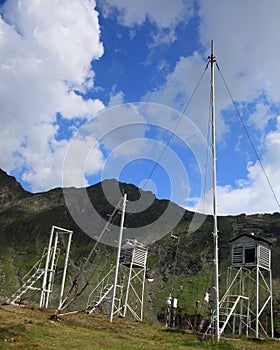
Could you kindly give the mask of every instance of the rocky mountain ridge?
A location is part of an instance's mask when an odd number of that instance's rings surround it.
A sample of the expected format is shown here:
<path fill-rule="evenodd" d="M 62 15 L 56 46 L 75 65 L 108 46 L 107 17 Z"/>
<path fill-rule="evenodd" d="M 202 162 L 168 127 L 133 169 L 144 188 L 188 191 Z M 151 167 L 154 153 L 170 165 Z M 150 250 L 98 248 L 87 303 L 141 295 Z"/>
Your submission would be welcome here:
<path fill-rule="evenodd" d="M 195 313 L 197 299 L 203 301 L 205 291 L 212 288 L 213 280 L 213 253 L 212 218 L 208 216 L 200 227 L 193 233 L 189 233 L 189 226 L 194 214 L 183 209 L 167 200 L 159 200 L 150 192 L 146 192 L 139 189 L 134 185 L 119 183 L 115 180 L 106 180 L 108 188 L 119 186 L 121 192 L 126 192 L 131 203 L 142 197 L 151 205 L 139 214 L 132 213 L 127 215 L 126 220 L 127 228 L 147 227 L 150 223 L 162 216 L 169 204 L 174 212 L 180 212 L 181 218 L 176 227 L 172 230 L 173 234 L 180 238 L 176 267 L 174 263 L 177 246 L 177 241 L 162 227 L 163 233 L 160 240 L 152 242 L 148 247 L 148 254 L 145 312 L 147 318 L 154 320 L 161 317 L 159 315 L 165 312 L 165 301 L 170 292 L 172 280 L 174 281 L 174 292 L 178 296 L 180 308 L 189 314 Z M 0 175 L 0 195 L 1 199 L 0 216 L 0 294 L 2 298 L 11 295 L 20 285 L 22 277 L 39 258 L 48 241 L 51 226 L 55 225 L 75 231 L 71 250 L 71 265 L 73 269 L 84 261 L 94 242 L 92 238 L 84 233 L 72 218 L 65 203 L 63 189 L 59 188 L 42 193 L 34 194 L 25 191 L 17 181 L 1 170 Z M 280 297 L 278 290 L 280 278 L 280 267 L 278 263 L 280 256 L 280 213 L 273 214 L 225 216 L 218 218 L 219 232 L 219 249 L 221 277 L 223 283 L 225 279 L 226 268 L 229 264 L 230 240 L 234 235 L 244 232 L 252 232 L 272 241 L 272 268 L 275 287 L 274 292 L 275 307 L 280 309 L 279 305 Z M 97 184 L 86 188 L 88 196 L 101 217 L 106 218 L 112 212 L 113 207 L 107 200 L 102 188 L 102 184 Z M 97 270 L 97 276 L 93 283 L 97 282 L 103 272 L 96 267 L 105 263 L 112 264 L 115 248 L 100 244 L 93 267 Z M 97 233 L 101 227 L 96 223 L 91 223 Z"/>

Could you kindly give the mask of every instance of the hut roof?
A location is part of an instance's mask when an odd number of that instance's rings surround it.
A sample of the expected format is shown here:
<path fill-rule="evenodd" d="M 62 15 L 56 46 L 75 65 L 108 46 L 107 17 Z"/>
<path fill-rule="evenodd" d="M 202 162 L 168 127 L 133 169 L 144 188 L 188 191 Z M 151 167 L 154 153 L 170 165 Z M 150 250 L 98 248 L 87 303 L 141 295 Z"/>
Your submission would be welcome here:
<path fill-rule="evenodd" d="M 266 244 L 270 246 L 272 246 L 272 243 L 268 240 L 259 236 L 257 236 L 253 233 L 244 233 L 240 234 L 232 238 L 230 241 L 232 243 L 239 239 L 243 237 L 247 237 L 256 241 L 265 243 Z"/>

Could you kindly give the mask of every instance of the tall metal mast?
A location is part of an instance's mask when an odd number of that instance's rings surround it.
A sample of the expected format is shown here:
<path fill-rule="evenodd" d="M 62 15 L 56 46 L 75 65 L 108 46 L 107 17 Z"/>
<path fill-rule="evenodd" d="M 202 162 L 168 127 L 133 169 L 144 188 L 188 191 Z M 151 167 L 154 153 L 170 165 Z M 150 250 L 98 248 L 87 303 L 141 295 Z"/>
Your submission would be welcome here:
<path fill-rule="evenodd" d="M 214 67 L 216 60 L 214 53 L 214 42 L 212 39 L 211 44 L 211 55 L 209 59 L 211 66 L 211 111 L 212 133 L 212 169 L 213 191 L 213 226 L 214 248 L 214 252 L 215 274 L 215 312 L 216 316 L 215 329 L 215 337 L 216 341 L 220 341 L 219 318 L 220 320 L 219 309 L 219 270 L 218 247 L 218 236 L 217 213 L 216 188 L 216 141 L 215 137 L 216 133 L 215 128 L 215 98 L 214 75 Z"/>

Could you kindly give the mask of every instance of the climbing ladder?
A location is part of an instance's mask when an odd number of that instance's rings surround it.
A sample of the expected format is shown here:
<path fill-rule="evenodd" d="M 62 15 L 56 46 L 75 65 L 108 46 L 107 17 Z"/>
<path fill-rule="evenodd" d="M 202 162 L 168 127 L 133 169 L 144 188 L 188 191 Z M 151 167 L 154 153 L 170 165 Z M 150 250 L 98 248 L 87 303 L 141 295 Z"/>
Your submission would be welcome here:
<path fill-rule="evenodd" d="M 110 270 L 105 276 L 97 285 L 88 296 L 88 300 L 85 312 L 89 314 L 93 313 L 95 309 L 103 303 L 105 302 L 109 302 L 111 301 L 111 297 L 110 292 L 111 292 L 113 288 L 113 282 L 112 284 L 115 267 L 114 265 Z"/>
<path fill-rule="evenodd" d="M 27 292 L 32 291 L 40 291 L 41 289 L 40 287 L 36 287 L 35 285 L 38 280 L 40 280 L 44 273 L 44 268 L 42 268 L 43 261 L 45 258 L 47 254 L 47 249 L 45 248 L 41 257 L 22 279 L 23 284 L 21 286 L 7 301 L 7 303 L 12 304 L 18 305 L 22 303 L 22 298 Z"/>
<path fill-rule="evenodd" d="M 219 322 L 220 320 L 219 329 L 219 337 L 223 334 L 227 326 L 230 328 L 234 335 L 237 325 L 241 331 L 241 327 L 246 327 L 246 333 L 248 336 L 249 321 L 250 315 L 249 298 L 241 295 L 225 295 L 221 300 L 219 304 Z M 204 335 L 204 339 L 207 335 L 211 335 L 215 333 L 216 316 L 214 312 L 211 322 L 208 327 Z"/>
<path fill-rule="evenodd" d="M 18 291 L 14 293 L 8 301 L 9 304 L 21 304 L 21 300 L 24 294 L 25 294 L 30 290 L 36 291 L 40 291 L 42 289 L 34 286 L 35 283 L 41 278 L 44 273 L 44 269 L 40 269 L 40 268 L 36 270 L 28 279 L 18 290 Z"/>
<path fill-rule="evenodd" d="M 106 286 L 105 287 L 103 291 L 103 292 L 100 297 L 93 302 L 92 305 L 87 305 L 86 313 L 89 314 L 93 313 L 96 308 L 106 299 L 104 298 L 108 299 L 108 295 L 111 291 L 113 287 L 113 284 L 111 284 Z"/>

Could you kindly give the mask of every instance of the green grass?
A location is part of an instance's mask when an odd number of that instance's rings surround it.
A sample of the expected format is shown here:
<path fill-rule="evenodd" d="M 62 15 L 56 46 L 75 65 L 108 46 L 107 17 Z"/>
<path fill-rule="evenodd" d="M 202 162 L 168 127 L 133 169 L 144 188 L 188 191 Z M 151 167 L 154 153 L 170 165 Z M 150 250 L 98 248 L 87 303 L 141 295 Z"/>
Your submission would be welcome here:
<path fill-rule="evenodd" d="M 108 316 L 100 315 L 91 315 L 79 314 L 63 316 L 61 321 L 51 321 L 52 310 L 44 310 L 36 308 L 27 308 L 5 305 L 0 308 L 0 316 L 1 320 L 0 333 L 0 349 L 101 349 L 113 349 L 117 350 L 124 349 L 159 349 L 163 350 L 172 349 L 194 349 L 231 350 L 242 349 L 247 350 L 252 349 L 279 349 L 280 342 L 276 341 L 253 341 L 236 339 L 234 340 L 222 339 L 219 344 L 211 340 L 202 341 L 202 335 L 180 330 L 168 328 L 147 323 L 134 322 L 128 319 L 119 318 L 115 318 L 111 324 L 108 320 Z"/>

